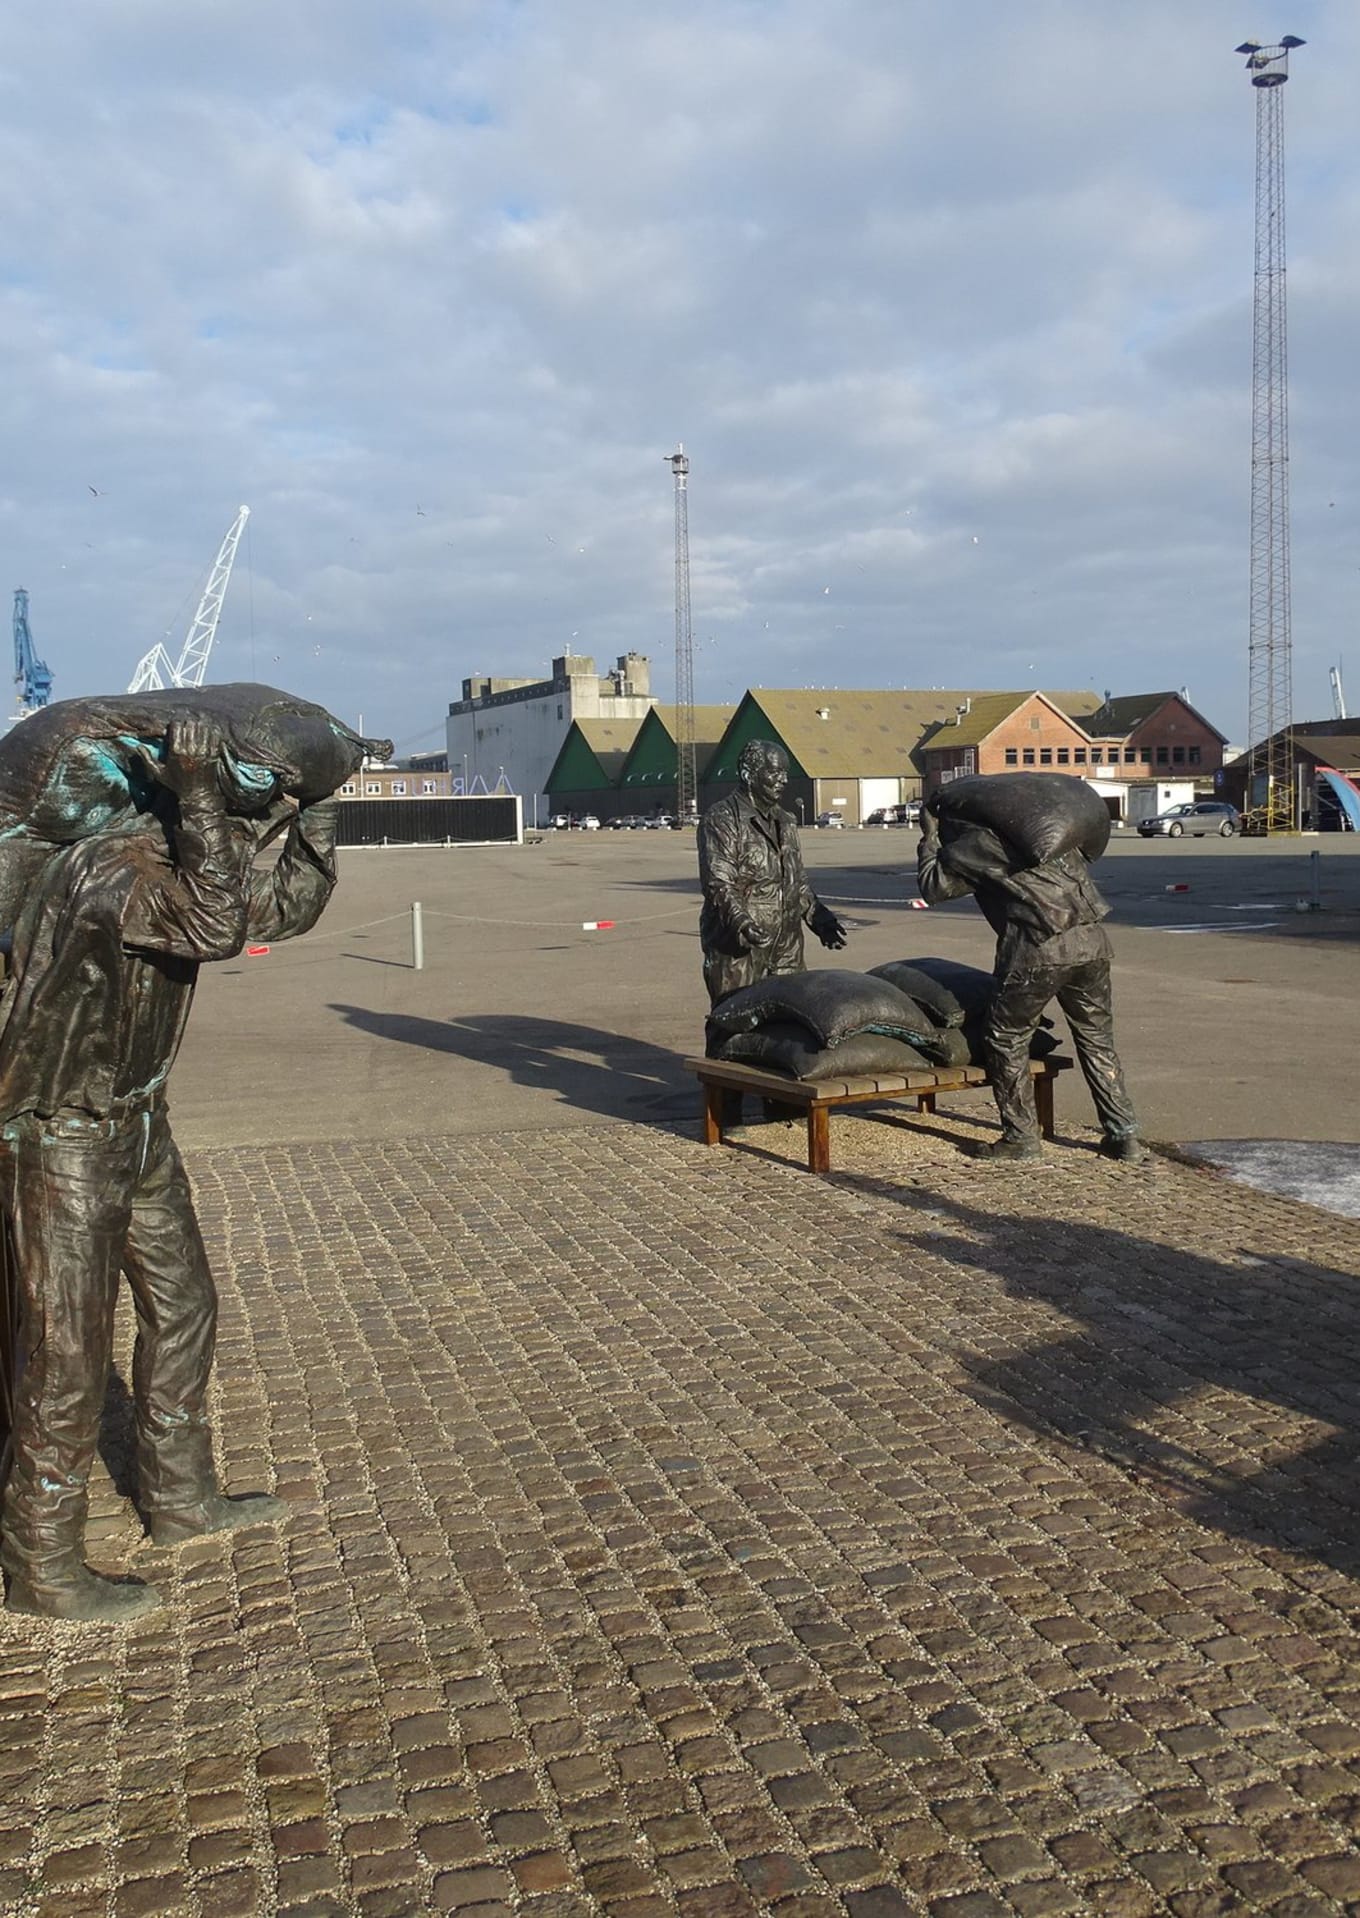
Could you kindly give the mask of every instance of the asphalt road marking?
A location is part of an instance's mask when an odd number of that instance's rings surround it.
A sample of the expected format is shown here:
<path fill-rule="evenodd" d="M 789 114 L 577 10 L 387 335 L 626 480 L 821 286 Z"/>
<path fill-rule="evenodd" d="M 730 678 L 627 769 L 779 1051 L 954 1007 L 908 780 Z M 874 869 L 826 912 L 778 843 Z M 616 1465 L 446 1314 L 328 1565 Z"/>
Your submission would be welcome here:
<path fill-rule="evenodd" d="M 1142 929 L 1158 930 L 1179 935 L 1209 933 L 1240 933 L 1273 928 L 1279 924 L 1278 919 L 1244 924 L 1208 924 L 1189 926 L 1150 926 Z"/>

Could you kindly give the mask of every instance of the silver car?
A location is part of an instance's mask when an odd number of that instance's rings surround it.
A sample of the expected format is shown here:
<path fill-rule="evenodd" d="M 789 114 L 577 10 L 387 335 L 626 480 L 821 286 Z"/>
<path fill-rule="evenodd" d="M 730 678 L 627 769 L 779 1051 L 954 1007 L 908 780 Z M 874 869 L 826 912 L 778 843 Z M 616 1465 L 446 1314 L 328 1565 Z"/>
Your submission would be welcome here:
<path fill-rule="evenodd" d="M 1225 837 L 1233 836 L 1240 828 L 1240 819 L 1237 809 L 1227 802 L 1211 801 L 1183 802 L 1156 816 L 1139 821 L 1136 829 L 1144 837 L 1161 836 L 1176 837 L 1184 835 L 1203 836 L 1210 834 Z"/>

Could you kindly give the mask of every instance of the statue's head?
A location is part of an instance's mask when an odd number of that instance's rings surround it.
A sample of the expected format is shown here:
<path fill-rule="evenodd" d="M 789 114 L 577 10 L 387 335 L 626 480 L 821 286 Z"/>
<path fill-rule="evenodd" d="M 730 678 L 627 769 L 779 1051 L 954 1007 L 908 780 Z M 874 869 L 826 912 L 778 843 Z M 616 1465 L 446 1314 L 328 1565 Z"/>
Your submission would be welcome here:
<path fill-rule="evenodd" d="M 787 754 L 781 746 L 769 740 L 751 740 L 744 746 L 738 760 L 738 777 L 740 785 L 761 812 L 771 811 L 777 806 L 787 784 L 789 773 Z"/>

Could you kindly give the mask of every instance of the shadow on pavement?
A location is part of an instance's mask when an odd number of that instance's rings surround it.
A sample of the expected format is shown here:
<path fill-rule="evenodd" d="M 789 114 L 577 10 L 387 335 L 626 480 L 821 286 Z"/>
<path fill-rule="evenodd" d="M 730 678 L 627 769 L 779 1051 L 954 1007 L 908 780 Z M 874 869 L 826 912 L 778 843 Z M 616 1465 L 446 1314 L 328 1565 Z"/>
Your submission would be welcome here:
<path fill-rule="evenodd" d="M 543 1089 L 566 1103 L 607 1116 L 635 1120 L 653 1118 L 668 1122 L 698 1117 L 698 1093 L 678 1054 L 626 1035 L 571 1023 L 520 1015 L 477 1015 L 443 1021 L 332 1002 L 331 1008 L 355 1028 L 387 1040 L 454 1055 L 507 1072 L 515 1084 Z"/>
<path fill-rule="evenodd" d="M 1041 1303 L 1082 1324 L 1064 1336 L 1000 1357 L 975 1353 L 960 1358 L 978 1399 L 1001 1416 L 1063 1437 L 1111 1459 L 1152 1485 L 1185 1515 L 1223 1532 L 1308 1555 L 1352 1576 L 1360 1573 L 1360 1468 L 1354 1440 L 1360 1393 L 1354 1357 L 1360 1338 L 1360 1286 L 1354 1276 L 1282 1255 L 1233 1266 L 1092 1223 L 982 1211 L 933 1191 L 899 1195 L 903 1203 L 949 1219 L 972 1236 L 926 1230 L 910 1239 L 936 1256 L 994 1275 L 1012 1296 Z M 1280 1408 L 1298 1422 L 1295 1430 L 1262 1407 Z"/>

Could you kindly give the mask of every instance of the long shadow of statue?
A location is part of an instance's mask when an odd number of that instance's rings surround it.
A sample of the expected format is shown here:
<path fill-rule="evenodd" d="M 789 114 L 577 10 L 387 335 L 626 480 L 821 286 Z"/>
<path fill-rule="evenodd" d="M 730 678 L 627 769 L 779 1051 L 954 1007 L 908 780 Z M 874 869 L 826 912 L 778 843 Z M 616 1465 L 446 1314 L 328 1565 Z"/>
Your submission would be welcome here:
<path fill-rule="evenodd" d="M 903 1202 L 949 1218 L 972 1237 L 926 1230 L 910 1237 L 934 1255 L 996 1276 L 1011 1296 L 1043 1303 L 1076 1323 L 1072 1330 L 1011 1354 L 963 1358 L 979 1400 L 1007 1419 L 1066 1437 L 1114 1461 L 1155 1487 L 1181 1512 L 1219 1530 L 1310 1556 L 1351 1575 L 1360 1574 L 1360 1472 L 1353 1433 L 1360 1408 L 1360 1284 L 1355 1276 L 1285 1256 L 1244 1255 L 1250 1263 L 1231 1264 L 1094 1224 L 981 1211 L 933 1192 L 903 1195 Z"/>
<path fill-rule="evenodd" d="M 659 1120 L 668 1124 L 698 1115 L 698 1096 L 678 1054 L 628 1035 L 568 1022 L 522 1015 L 477 1015 L 438 1020 L 334 1003 L 330 1006 L 352 1026 L 384 1039 L 461 1057 L 506 1072 L 514 1083 L 544 1090 L 563 1103 L 612 1117 Z"/>

